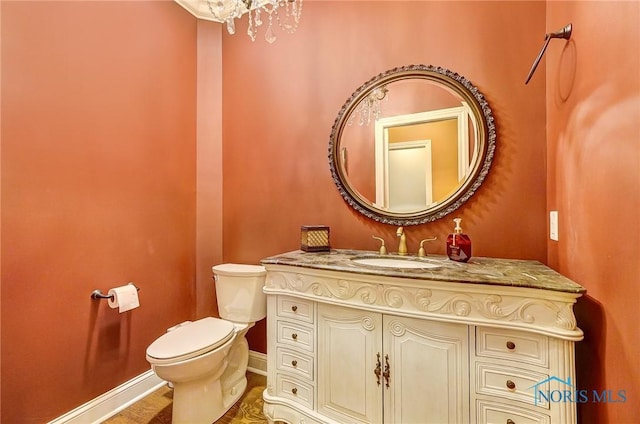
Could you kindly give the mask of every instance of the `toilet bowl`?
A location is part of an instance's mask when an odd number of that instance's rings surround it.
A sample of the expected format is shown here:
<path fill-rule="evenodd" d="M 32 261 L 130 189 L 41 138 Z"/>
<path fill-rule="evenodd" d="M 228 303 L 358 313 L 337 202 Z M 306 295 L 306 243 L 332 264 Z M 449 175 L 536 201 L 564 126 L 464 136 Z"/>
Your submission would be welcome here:
<path fill-rule="evenodd" d="M 259 320 L 266 316 L 266 297 L 262 291 L 266 272 L 263 266 L 239 264 L 221 264 L 213 267 L 220 318 L 208 317 L 178 325 L 157 339 L 147 348 L 146 356 L 154 371 L 160 378 L 172 384 L 174 388 L 172 422 L 176 424 L 210 424 L 221 417 L 243 394 L 247 384 L 246 374 L 249 349 L 245 334 Z"/>

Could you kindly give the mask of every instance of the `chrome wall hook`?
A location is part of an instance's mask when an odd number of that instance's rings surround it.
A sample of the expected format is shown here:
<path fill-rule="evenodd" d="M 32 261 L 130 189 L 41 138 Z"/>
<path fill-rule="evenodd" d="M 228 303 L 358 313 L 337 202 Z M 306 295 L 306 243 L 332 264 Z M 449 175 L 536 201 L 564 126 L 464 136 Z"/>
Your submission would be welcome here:
<path fill-rule="evenodd" d="M 548 45 L 551 39 L 555 38 L 559 38 L 569 40 L 571 36 L 572 32 L 572 24 L 570 23 L 566 25 L 566 26 L 559 30 L 545 35 L 545 41 L 543 46 L 541 50 L 535 60 L 530 70 L 524 85 L 528 84 L 540 61 L 545 52 Z"/>

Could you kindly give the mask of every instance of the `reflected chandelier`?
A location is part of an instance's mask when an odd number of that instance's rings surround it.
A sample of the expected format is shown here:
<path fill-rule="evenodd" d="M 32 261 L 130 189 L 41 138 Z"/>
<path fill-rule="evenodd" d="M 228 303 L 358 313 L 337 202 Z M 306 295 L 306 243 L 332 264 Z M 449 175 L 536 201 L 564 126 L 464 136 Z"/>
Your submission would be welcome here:
<path fill-rule="evenodd" d="M 265 40 L 269 43 L 275 42 L 276 38 L 274 30 L 274 19 L 283 31 L 290 34 L 296 31 L 301 17 L 303 0 L 174 0 L 198 18 L 222 23 L 226 23 L 228 34 L 235 34 L 235 20 L 240 18 L 247 12 L 249 16 L 249 24 L 247 33 L 251 40 L 255 41 L 259 27 L 263 24 L 263 18 L 266 13 L 267 27 L 265 33 Z"/>
<path fill-rule="evenodd" d="M 386 99 L 388 101 L 387 93 L 389 89 L 385 86 L 377 87 L 370 92 L 357 106 L 354 111 L 350 116 L 347 122 L 348 127 L 352 125 L 356 116 L 358 116 L 358 124 L 361 126 L 368 126 L 372 121 L 377 121 L 380 117 L 382 113 L 381 105 L 381 101 Z"/>

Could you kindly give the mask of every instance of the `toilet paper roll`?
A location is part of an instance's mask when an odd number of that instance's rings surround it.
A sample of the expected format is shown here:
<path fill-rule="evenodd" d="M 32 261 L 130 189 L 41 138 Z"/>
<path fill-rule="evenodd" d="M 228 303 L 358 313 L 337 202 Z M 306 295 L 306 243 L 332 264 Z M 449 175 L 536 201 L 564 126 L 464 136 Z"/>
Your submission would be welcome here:
<path fill-rule="evenodd" d="M 110 289 L 108 294 L 112 296 L 108 301 L 109 306 L 113 309 L 118 308 L 120 313 L 139 307 L 139 303 L 138 292 L 136 286 L 132 284 L 127 284 L 127 285 Z"/>

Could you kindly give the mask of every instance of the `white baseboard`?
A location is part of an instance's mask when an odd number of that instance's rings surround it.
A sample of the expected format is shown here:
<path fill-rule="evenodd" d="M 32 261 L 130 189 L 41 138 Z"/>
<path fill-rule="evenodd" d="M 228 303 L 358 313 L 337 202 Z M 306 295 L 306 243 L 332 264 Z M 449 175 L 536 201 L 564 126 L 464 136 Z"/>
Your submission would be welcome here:
<path fill-rule="evenodd" d="M 103 394 L 51 421 L 47 424 L 99 424 L 114 415 L 158 389 L 166 383 L 150 370 Z M 248 370 L 257 374 L 266 375 L 267 365 L 267 355 L 259 352 L 249 351 L 249 359 Z"/>
<path fill-rule="evenodd" d="M 249 351 L 248 371 L 265 376 L 267 375 L 267 355 L 263 353 L 254 351 Z"/>
<path fill-rule="evenodd" d="M 152 370 L 148 371 L 95 398 L 73 410 L 49 422 L 49 424 L 84 424 L 91 423 L 95 424 L 100 423 L 161 387 L 166 382 L 159 378 Z"/>

